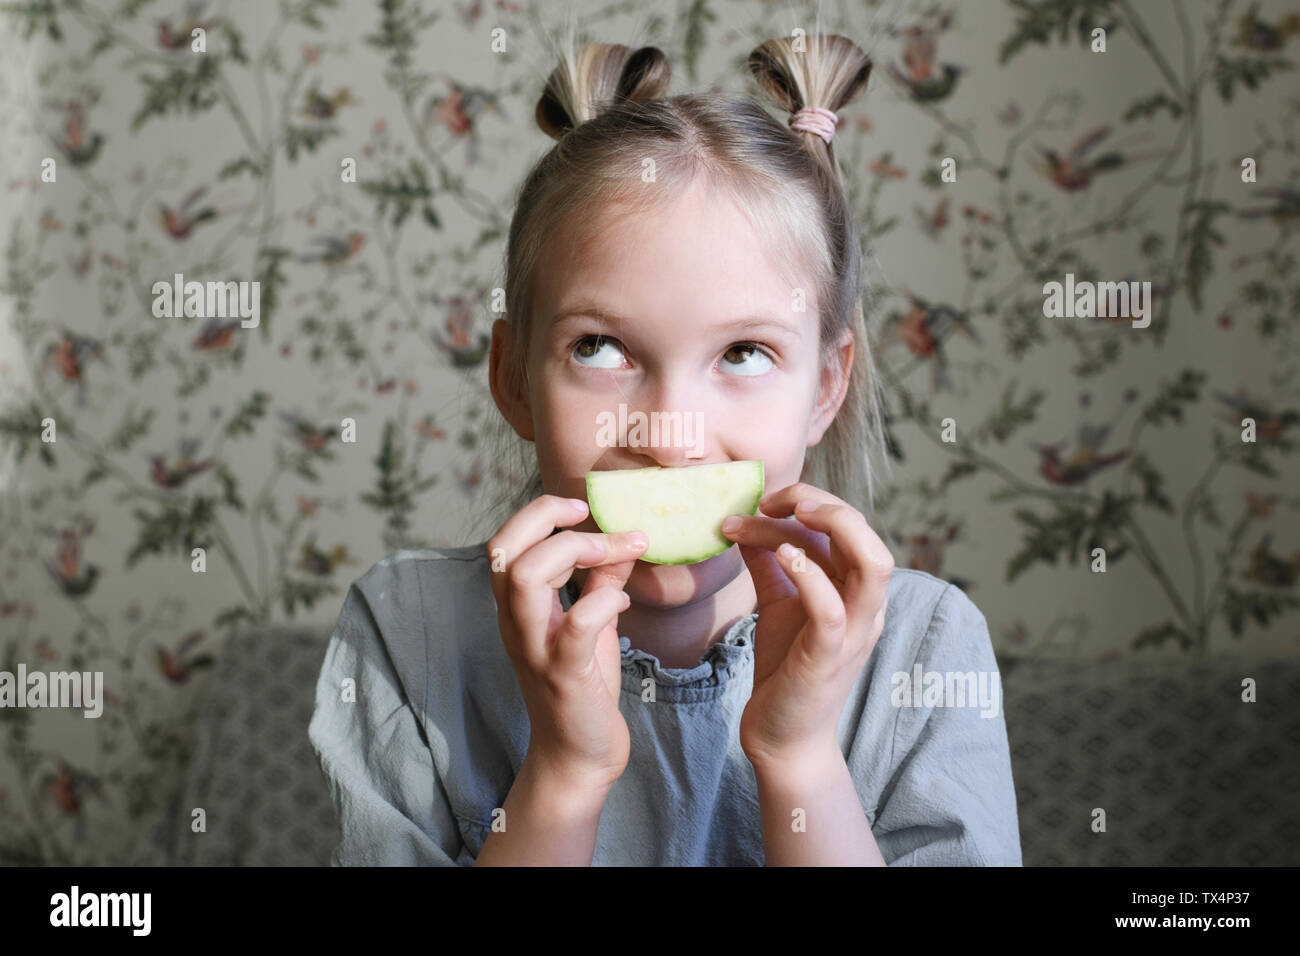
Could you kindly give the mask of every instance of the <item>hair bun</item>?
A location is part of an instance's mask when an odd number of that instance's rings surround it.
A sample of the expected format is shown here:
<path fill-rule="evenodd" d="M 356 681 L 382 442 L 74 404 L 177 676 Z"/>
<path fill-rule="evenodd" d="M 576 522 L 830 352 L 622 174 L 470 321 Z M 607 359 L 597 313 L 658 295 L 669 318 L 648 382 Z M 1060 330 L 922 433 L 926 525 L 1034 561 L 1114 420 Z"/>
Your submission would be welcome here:
<path fill-rule="evenodd" d="M 785 113 L 793 113 L 806 107 L 820 107 L 835 112 L 852 101 L 865 89 L 872 67 L 870 57 L 853 41 L 840 35 L 815 34 L 799 38 L 804 49 L 797 49 L 795 37 L 780 37 L 766 41 L 754 49 L 748 57 L 748 67 L 766 97 Z"/>
<path fill-rule="evenodd" d="M 622 44 L 593 43 L 575 51 L 568 49 L 561 54 L 560 62 L 551 73 L 536 108 L 536 120 L 543 132 L 557 141 L 575 127 L 594 118 L 603 111 L 622 101 L 640 102 L 660 97 L 667 91 L 671 77 L 671 67 L 665 54 L 654 46 L 644 46 L 634 50 Z"/>

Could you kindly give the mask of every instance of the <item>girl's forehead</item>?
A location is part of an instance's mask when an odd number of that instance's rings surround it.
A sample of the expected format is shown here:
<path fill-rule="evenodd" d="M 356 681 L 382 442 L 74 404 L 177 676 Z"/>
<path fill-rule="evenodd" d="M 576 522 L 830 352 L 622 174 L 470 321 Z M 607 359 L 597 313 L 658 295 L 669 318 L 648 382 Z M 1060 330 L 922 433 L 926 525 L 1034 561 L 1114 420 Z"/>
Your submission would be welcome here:
<path fill-rule="evenodd" d="M 783 218 L 770 209 L 748 210 L 725 190 L 701 188 L 697 182 L 689 189 L 660 201 L 609 203 L 604 208 L 570 213 L 560 225 L 547 249 L 550 260 L 539 279 L 549 277 L 557 288 L 604 274 L 656 283 L 675 277 L 677 281 L 696 280 L 706 284 L 789 289 L 811 285 L 809 256 Z"/>

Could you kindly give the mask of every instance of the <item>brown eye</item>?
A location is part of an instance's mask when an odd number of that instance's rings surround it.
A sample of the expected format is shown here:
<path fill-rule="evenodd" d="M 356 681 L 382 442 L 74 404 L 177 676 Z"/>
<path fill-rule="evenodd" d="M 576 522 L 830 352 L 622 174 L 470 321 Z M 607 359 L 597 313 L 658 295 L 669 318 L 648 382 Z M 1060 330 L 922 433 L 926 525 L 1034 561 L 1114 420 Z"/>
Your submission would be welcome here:
<path fill-rule="evenodd" d="M 733 368 L 747 368 L 751 370 L 739 373 L 746 376 L 761 375 L 770 369 L 773 365 L 770 355 L 756 343 L 748 342 L 734 343 L 724 354 L 724 364 Z M 757 356 L 763 360 L 757 366 L 745 360 L 753 356 Z M 726 357 L 734 354 L 739 354 L 743 357 L 740 362 L 732 362 Z"/>
<path fill-rule="evenodd" d="M 617 340 L 600 335 L 586 335 L 577 340 L 572 350 L 572 354 L 580 360 L 579 364 L 597 368 L 617 368 L 621 366 L 621 361 L 616 361 L 612 364 L 600 363 L 589 365 L 580 359 L 589 359 L 596 357 L 606 345 L 616 342 Z M 592 344 L 588 348 L 588 343 Z"/>

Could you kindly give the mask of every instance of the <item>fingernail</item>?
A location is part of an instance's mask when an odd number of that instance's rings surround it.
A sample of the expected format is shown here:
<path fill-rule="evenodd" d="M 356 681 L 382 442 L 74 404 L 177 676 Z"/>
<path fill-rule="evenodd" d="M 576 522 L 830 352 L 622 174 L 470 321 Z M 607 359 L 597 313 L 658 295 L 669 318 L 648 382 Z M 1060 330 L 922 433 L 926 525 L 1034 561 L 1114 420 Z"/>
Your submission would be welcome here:
<path fill-rule="evenodd" d="M 796 551 L 795 547 L 788 542 L 786 542 L 781 544 L 778 550 L 782 557 L 788 559 L 792 559 L 795 557 Z"/>
<path fill-rule="evenodd" d="M 735 532 L 742 524 L 741 518 L 733 515 L 724 519 L 721 526 L 721 530 L 725 533 Z"/>
<path fill-rule="evenodd" d="M 648 546 L 648 538 L 643 532 L 637 532 L 630 537 L 627 542 L 629 549 L 634 550 L 641 550 Z"/>
<path fill-rule="evenodd" d="M 580 513 L 586 513 L 588 509 L 586 502 L 579 499 L 571 499 L 569 500 L 573 507 Z"/>
<path fill-rule="evenodd" d="M 795 510 L 801 512 L 807 513 L 817 509 L 820 503 L 813 501 L 805 500 L 798 503 Z"/>

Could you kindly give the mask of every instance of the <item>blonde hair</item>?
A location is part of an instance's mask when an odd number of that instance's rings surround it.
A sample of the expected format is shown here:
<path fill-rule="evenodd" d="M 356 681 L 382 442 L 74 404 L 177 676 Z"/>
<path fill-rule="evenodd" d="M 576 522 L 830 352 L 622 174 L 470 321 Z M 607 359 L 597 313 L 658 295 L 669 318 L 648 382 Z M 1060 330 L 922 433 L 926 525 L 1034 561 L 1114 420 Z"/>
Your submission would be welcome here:
<path fill-rule="evenodd" d="M 807 450 L 802 480 L 832 492 L 868 514 L 875 505 L 870 452 L 888 468 L 881 416 L 881 389 L 865 330 L 862 252 L 833 147 L 814 133 L 796 131 L 774 117 L 753 97 L 711 92 L 666 96 L 671 70 L 665 55 L 656 47 L 595 43 L 577 48 L 564 46 L 534 111 L 539 127 L 558 142 L 534 166 L 520 187 L 505 254 L 505 316 L 515 340 L 513 375 L 526 386 L 535 274 L 543 244 L 565 224 L 584 231 L 602 209 L 619 203 L 637 212 L 704 174 L 712 186 L 733 196 L 769 249 L 797 252 L 796 260 L 815 281 L 822 371 L 836 356 L 835 345 L 847 329 L 855 342 L 847 396 L 820 442 Z M 767 40 L 750 53 L 747 65 L 765 98 L 787 115 L 807 106 L 838 112 L 864 90 L 872 67 L 869 57 L 845 36 L 819 34 Z M 501 417 L 496 438 L 497 462 L 516 462 L 529 481 L 503 492 L 489 518 L 493 529 L 544 491 L 535 452 Z M 656 188 L 647 189 L 640 174 L 645 160 L 653 160 Z"/>

